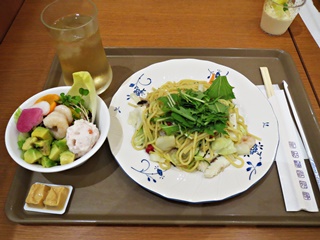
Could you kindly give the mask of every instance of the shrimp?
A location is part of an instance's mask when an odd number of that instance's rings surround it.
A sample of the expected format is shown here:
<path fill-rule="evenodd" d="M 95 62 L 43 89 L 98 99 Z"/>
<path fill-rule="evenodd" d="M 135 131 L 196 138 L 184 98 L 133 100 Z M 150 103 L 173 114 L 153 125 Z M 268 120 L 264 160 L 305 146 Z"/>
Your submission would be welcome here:
<path fill-rule="evenodd" d="M 64 114 L 60 113 L 56 111 L 53 111 L 43 119 L 43 123 L 50 131 L 56 139 L 61 139 L 65 137 L 66 135 L 67 129 L 69 126 L 67 119 Z"/>
<path fill-rule="evenodd" d="M 59 105 L 55 107 L 54 111 L 58 112 L 62 114 L 66 117 L 67 120 L 69 125 L 73 122 L 72 112 L 71 111 L 67 106 L 63 105 Z"/>
<path fill-rule="evenodd" d="M 236 150 L 237 148 L 237 153 L 240 155 L 245 155 L 250 154 L 250 149 L 254 146 L 255 142 L 256 141 L 254 137 L 246 135 L 248 136 L 242 136 L 241 142 L 235 144 Z"/>

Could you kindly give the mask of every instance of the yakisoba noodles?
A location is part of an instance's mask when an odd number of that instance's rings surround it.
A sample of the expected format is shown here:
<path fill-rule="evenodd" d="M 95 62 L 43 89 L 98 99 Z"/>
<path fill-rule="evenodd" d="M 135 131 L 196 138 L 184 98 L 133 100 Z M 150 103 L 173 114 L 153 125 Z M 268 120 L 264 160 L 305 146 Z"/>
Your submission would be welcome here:
<path fill-rule="evenodd" d="M 136 130 L 131 141 L 132 146 L 137 150 L 141 150 L 145 149 L 150 155 L 150 159 L 159 163 L 160 167 L 165 170 L 170 168 L 173 165 L 187 172 L 193 172 L 198 170 L 203 171 L 206 177 L 212 177 L 216 175 L 230 164 L 237 168 L 241 168 L 244 164 L 244 160 L 240 156 L 249 153 L 257 138 L 249 133 L 243 117 L 239 113 L 238 109 L 232 101 L 232 99 L 226 100 L 222 98 L 218 100 L 219 106 L 223 106 L 228 110 L 225 128 L 222 132 L 214 131 L 210 134 L 205 131 L 195 131 L 191 129 L 186 131 L 181 129 L 179 122 L 168 122 L 168 118 L 164 116 L 165 114 L 163 101 L 158 101 L 165 96 L 167 99 L 168 105 L 174 108 L 176 103 L 173 97 L 177 94 L 186 92 L 191 90 L 195 92 L 204 92 L 209 88 L 211 84 L 205 81 L 187 80 L 182 80 L 178 82 L 167 82 L 157 89 L 153 89 L 142 102 L 147 103 L 145 107 L 136 107 L 136 113 L 130 115 L 129 120 L 132 122 L 133 117 Z M 169 135 L 164 131 L 164 127 L 170 127 L 173 125 L 177 130 L 174 134 Z"/>

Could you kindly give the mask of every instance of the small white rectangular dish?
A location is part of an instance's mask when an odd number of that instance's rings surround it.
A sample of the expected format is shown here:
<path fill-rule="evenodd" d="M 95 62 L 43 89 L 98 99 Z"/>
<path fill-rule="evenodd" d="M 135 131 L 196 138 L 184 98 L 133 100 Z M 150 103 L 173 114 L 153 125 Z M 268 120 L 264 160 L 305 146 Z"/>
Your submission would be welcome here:
<path fill-rule="evenodd" d="M 64 214 L 68 205 L 73 189 L 74 188 L 70 185 L 60 185 L 44 183 L 36 182 L 33 184 L 43 184 L 50 187 L 57 186 L 61 187 L 65 187 L 68 189 L 68 193 L 66 199 L 62 208 L 58 209 L 49 209 L 45 207 L 40 208 L 38 207 L 33 207 L 26 203 L 24 205 L 24 210 L 34 212 L 46 213 L 51 214 Z"/>

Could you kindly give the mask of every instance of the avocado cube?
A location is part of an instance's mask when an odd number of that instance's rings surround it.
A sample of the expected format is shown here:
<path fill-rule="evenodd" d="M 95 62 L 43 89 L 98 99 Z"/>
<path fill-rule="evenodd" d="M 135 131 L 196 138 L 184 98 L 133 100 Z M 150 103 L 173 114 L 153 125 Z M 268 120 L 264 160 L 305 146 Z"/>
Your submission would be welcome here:
<path fill-rule="evenodd" d="M 59 165 L 58 164 L 57 162 L 50 159 L 46 156 L 43 156 L 40 161 L 40 164 L 45 168 L 49 168 L 55 166 Z"/>
<path fill-rule="evenodd" d="M 50 153 L 48 157 L 52 160 L 57 161 L 61 160 L 60 159 L 60 154 L 65 151 L 68 150 L 67 142 L 66 139 L 62 139 L 60 140 L 56 140 L 52 142 Z"/>
<path fill-rule="evenodd" d="M 31 163 L 35 163 L 43 156 L 41 152 L 38 150 L 34 148 L 32 148 L 28 149 L 25 153 L 24 151 L 24 160 L 28 163 L 33 164 Z"/>
<path fill-rule="evenodd" d="M 61 152 L 57 145 L 53 144 L 50 150 L 49 157 L 48 155 L 49 159 L 50 159 L 54 161 L 58 161 L 60 157 Z"/>
<path fill-rule="evenodd" d="M 32 131 L 31 136 L 33 137 L 37 137 L 38 139 L 47 140 L 52 140 L 53 138 L 50 132 L 50 130 L 44 127 L 37 127 Z"/>
<path fill-rule="evenodd" d="M 56 145 L 59 149 L 61 153 L 67 150 L 68 150 L 68 148 L 66 138 L 59 140 L 55 140 L 53 143 L 53 145 Z"/>
<path fill-rule="evenodd" d="M 63 165 L 68 164 L 74 161 L 75 159 L 75 154 L 68 150 L 63 152 L 60 155 L 60 164 Z"/>
<path fill-rule="evenodd" d="M 18 145 L 19 149 L 23 150 L 22 149 L 22 147 L 26 140 L 26 139 L 30 137 L 30 133 L 29 132 L 25 133 L 20 132 L 18 135 Z"/>
<path fill-rule="evenodd" d="M 22 146 L 22 150 L 25 151 L 26 151 L 34 147 L 34 143 L 38 140 L 36 137 L 30 137 L 26 139 Z"/>
<path fill-rule="evenodd" d="M 43 147 L 44 143 L 44 140 L 39 140 L 39 139 L 34 143 L 34 147 L 36 148 L 40 148 Z"/>
<path fill-rule="evenodd" d="M 48 156 L 50 154 L 51 146 L 51 142 L 53 142 L 49 139 L 47 140 L 38 140 L 34 145 L 44 156 Z"/>
<path fill-rule="evenodd" d="M 19 149 L 22 150 L 23 145 L 25 142 L 25 140 L 21 140 L 17 142 L 18 146 Z"/>

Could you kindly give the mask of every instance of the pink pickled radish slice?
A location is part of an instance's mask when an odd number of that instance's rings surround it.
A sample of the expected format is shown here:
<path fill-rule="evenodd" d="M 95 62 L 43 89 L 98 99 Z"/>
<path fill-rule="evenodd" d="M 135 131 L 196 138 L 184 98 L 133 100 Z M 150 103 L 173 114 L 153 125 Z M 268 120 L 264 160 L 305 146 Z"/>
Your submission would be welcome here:
<path fill-rule="evenodd" d="M 23 109 L 19 118 L 18 117 L 17 126 L 17 130 L 20 132 L 29 132 L 33 127 L 38 125 L 42 122 L 43 118 L 42 112 L 43 113 L 41 108 L 29 108 L 27 109 Z"/>
<path fill-rule="evenodd" d="M 29 108 L 38 108 L 42 109 L 43 115 L 44 116 L 49 114 L 50 110 L 50 104 L 46 101 L 41 101 L 37 103 L 36 103 Z"/>

